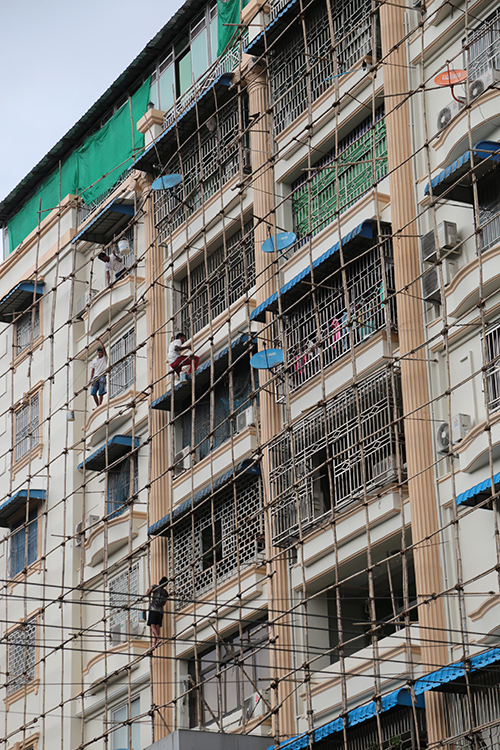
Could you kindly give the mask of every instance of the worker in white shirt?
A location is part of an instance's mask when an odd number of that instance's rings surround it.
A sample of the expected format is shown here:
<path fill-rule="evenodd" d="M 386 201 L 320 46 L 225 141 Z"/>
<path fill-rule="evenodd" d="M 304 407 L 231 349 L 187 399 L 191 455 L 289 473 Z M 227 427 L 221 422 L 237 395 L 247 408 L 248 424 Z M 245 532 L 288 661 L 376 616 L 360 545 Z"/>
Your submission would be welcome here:
<path fill-rule="evenodd" d="M 125 263 L 115 247 L 113 247 L 110 256 L 104 250 L 97 257 L 105 263 L 106 284 L 109 285 L 114 281 L 115 281 L 126 273 L 126 268 Z"/>
<path fill-rule="evenodd" d="M 108 368 L 108 360 L 106 350 L 100 338 L 99 341 L 100 346 L 98 347 L 96 356 L 91 362 L 91 372 L 90 376 L 91 392 L 95 402 L 96 408 L 102 404 L 104 396 L 106 392 L 106 381 L 107 377 L 106 372 Z"/>
<path fill-rule="evenodd" d="M 189 373 L 193 372 L 193 362 L 194 364 L 194 371 L 197 369 L 200 358 L 192 353 L 188 355 L 182 355 L 182 351 L 189 350 L 190 347 L 185 345 L 186 338 L 184 333 L 179 332 L 174 335 L 169 346 L 167 357 L 168 362 L 173 371 L 179 376 L 183 366 L 189 363 L 190 366 L 188 371 Z"/>

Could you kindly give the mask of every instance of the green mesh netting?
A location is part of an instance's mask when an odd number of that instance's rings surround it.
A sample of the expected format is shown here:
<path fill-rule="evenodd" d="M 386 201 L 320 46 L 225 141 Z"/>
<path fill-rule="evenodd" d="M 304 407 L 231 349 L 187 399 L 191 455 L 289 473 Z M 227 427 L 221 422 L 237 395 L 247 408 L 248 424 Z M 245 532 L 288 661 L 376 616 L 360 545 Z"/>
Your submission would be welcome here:
<path fill-rule="evenodd" d="M 219 56 L 223 53 L 235 34 L 241 30 L 236 25 L 240 23 L 241 9 L 247 5 L 250 0 L 217 0 L 217 9 L 218 13 L 217 22 L 218 44 L 217 56 Z"/>
<path fill-rule="evenodd" d="M 136 131 L 136 124 L 146 111 L 149 98 L 150 76 L 131 97 L 131 107 L 128 102 L 98 131 L 88 137 L 82 145 L 73 151 L 61 165 L 59 187 L 59 169 L 55 170 L 37 189 L 33 195 L 7 224 L 10 253 L 38 226 L 38 213 L 41 206 L 41 221 L 60 203 L 58 202 L 70 193 L 82 195 L 84 202 L 89 204 L 112 187 L 129 167 L 133 159 L 144 146 L 144 135 Z"/>

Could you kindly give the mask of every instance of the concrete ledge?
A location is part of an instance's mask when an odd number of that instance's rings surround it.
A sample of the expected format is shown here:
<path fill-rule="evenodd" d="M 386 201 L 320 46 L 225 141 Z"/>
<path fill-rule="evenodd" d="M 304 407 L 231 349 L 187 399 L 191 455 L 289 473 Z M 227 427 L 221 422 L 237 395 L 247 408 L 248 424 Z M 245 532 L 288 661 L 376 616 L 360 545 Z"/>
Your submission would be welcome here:
<path fill-rule="evenodd" d="M 196 730 L 177 730 L 174 732 L 149 746 L 146 750 L 266 750 L 272 743 L 271 738 L 251 735 L 232 734 L 213 732 L 204 732 Z"/>

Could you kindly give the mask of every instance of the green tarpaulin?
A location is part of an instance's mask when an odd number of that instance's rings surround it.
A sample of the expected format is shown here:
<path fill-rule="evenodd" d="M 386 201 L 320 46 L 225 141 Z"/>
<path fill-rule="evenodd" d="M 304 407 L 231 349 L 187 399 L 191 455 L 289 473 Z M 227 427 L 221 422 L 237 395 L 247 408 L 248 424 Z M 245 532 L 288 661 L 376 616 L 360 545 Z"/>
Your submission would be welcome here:
<path fill-rule="evenodd" d="M 218 38 L 218 48 L 217 53 L 219 57 L 223 53 L 233 37 L 239 30 L 238 25 L 240 22 L 241 8 L 246 6 L 249 0 L 221 0 L 217 0 L 218 18 L 217 22 Z"/>
<path fill-rule="evenodd" d="M 7 225 L 9 239 L 10 253 L 38 226 L 38 214 L 41 200 L 41 221 L 58 205 L 60 200 L 70 193 L 81 195 L 85 203 L 89 204 L 112 187 L 131 163 L 133 158 L 144 145 L 144 135 L 136 131 L 136 124 L 146 112 L 150 87 L 150 78 L 148 78 L 125 105 L 120 108 L 101 129 L 87 138 L 81 146 L 74 150 L 61 165 L 60 172 L 56 170 L 39 186 L 34 194 L 10 220 Z"/>

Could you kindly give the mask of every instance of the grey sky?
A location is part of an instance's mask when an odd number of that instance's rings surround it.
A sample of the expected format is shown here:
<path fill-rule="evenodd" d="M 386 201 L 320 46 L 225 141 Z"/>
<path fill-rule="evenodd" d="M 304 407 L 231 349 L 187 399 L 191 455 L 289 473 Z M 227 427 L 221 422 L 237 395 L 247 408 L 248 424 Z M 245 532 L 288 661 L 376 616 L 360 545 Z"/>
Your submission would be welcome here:
<path fill-rule="evenodd" d="M 0 45 L 0 90 L 2 115 L 0 119 L 0 199 L 4 198 L 101 95 L 182 4 L 182 0 L 88 0 L 81 4 L 60 0 L 46 0 L 42 3 L 34 0 L 18 0 L 2 4 L 2 41 Z"/>

